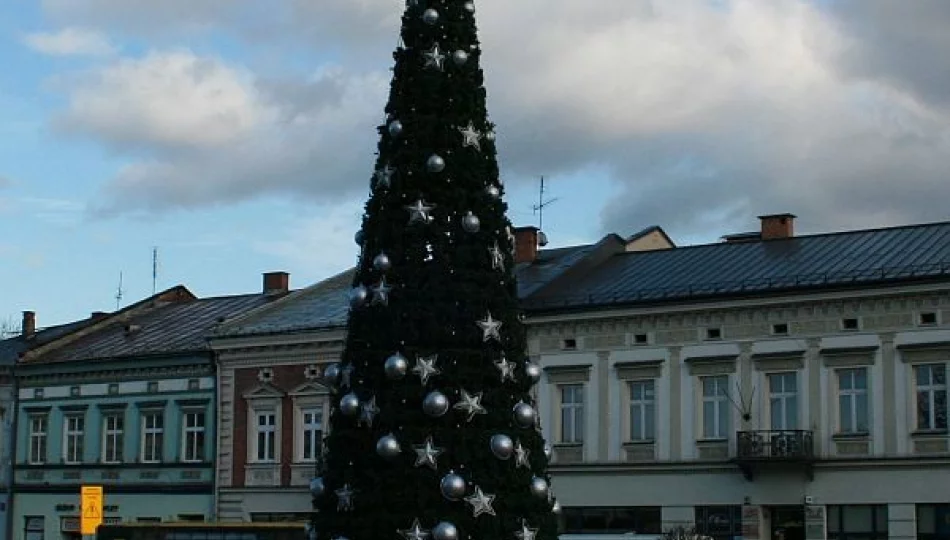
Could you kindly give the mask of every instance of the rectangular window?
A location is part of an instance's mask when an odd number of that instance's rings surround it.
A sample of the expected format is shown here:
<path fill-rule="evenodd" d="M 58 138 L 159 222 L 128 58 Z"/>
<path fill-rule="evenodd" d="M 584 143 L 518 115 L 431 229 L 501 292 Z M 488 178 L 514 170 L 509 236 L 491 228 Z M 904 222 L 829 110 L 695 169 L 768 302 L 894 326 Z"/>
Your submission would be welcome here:
<path fill-rule="evenodd" d="M 142 413 L 141 450 L 141 461 L 147 463 L 156 463 L 162 460 L 163 453 L 164 411 L 151 411 Z"/>
<path fill-rule="evenodd" d="M 190 462 L 200 462 L 204 460 L 205 456 L 205 422 L 206 416 L 204 411 L 190 411 L 183 414 L 183 431 L 182 435 L 184 448 L 183 449 L 183 461 Z"/>
<path fill-rule="evenodd" d="M 697 534 L 709 537 L 715 540 L 731 540 L 742 536 L 742 506 L 734 506 L 699 506 L 695 508 L 695 525 Z"/>
<path fill-rule="evenodd" d="M 124 415 L 120 414 L 109 414 L 103 417 L 103 430 L 102 459 L 103 463 L 118 463 L 122 461 L 124 433 Z"/>
<path fill-rule="evenodd" d="M 44 540 L 45 534 L 45 516 L 24 516 L 24 536 L 25 540 Z"/>
<path fill-rule="evenodd" d="M 77 464 L 83 461 L 84 415 L 67 415 L 64 419 L 64 463 L 71 464 Z"/>
<path fill-rule="evenodd" d="M 770 413 L 770 430 L 798 430 L 798 403 L 797 372 L 791 372 L 787 373 L 777 373 L 768 375 Z"/>
<path fill-rule="evenodd" d="M 729 377 L 726 375 L 702 377 L 702 439 L 724 439 L 728 437 L 730 406 L 728 394 L 728 383 Z"/>
<path fill-rule="evenodd" d="M 917 405 L 917 430 L 946 430 L 948 426 L 947 419 L 947 368 L 945 364 L 928 364 L 915 366 L 915 374 Z"/>
<path fill-rule="evenodd" d="M 48 415 L 30 415 L 30 440 L 29 463 L 34 464 L 42 464 L 46 463 L 47 457 L 48 423 Z"/>
<path fill-rule="evenodd" d="M 867 374 L 867 368 L 851 368 L 837 370 L 838 382 L 838 409 L 839 417 L 838 432 L 844 434 L 861 434 L 869 432 L 869 412 Z"/>
<path fill-rule="evenodd" d="M 600 534 L 628 534 L 634 532 L 639 535 L 660 535 L 662 531 L 661 506 L 656 506 L 650 507 L 567 507 L 563 508 L 560 527 L 564 534 Z"/>
<path fill-rule="evenodd" d="M 827 517 L 827 539 L 832 540 L 888 540 L 888 510 L 887 505 L 830 505 L 826 507 Z"/>
<path fill-rule="evenodd" d="M 653 441 L 655 437 L 655 392 L 653 379 L 629 382 L 630 402 L 630 441 Z"/>
<path fill-rule="evenodd" d="M 300 458 L 301 461 L 310 462 L 316 461 L 319 454 L 323 436 L 323 428 L 322 424 L 323 416 L 323 408 L 319 406 L 304 409 L 301 411 L 302 429 L 303 437 Z"/>
<path fill-rule="evenodd" d="M 582 443 L 584 438 L 584 385 L 579 384 L 560 385 L 561 411 L 560 442 L 565 443 Z"/>
<path fill-rule="evenodd" d="M 273 462 L 276 458 L 275 448 L 276 438 L 276 416 L 274 412 L 260 412 L 255 416 L 257 417 L 256 426 L 256 460 L 260 462 Z"/>
<path fill-rule="evenodd" d="M 916 509 L 917 535 L 917 540 L 945 540 L 950 537 L 950 504 L 917 504 Z"/>

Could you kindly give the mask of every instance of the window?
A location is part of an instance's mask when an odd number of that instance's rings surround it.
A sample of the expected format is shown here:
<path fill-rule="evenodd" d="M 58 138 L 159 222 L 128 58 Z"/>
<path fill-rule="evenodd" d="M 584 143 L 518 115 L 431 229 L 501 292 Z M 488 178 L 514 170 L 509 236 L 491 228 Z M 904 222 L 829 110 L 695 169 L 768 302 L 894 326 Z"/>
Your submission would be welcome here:
<path fill-rule="evenodd" d="M 717 327 L 710 327 L 705 329 L 705 340 L 718 340 L 722 339 L 722 332 L 721 328 Z"/>
<path fill-rule="evenodd" d="M 567 350 L 577 350 L 577 343 L 576 339 L 572 338 L 567 338 L 562 341 L 562 349 Z"/>
<path fill-rule="evenodd" d="M 789 331 L 789 327 L 787 323 L 777 323 L 772 325 L 772 335 L 788 335 Z"/>
<path fill-rule="evenodd" d="M 918 504 L 916 508 L 917 524 L 917 540 L 945 540 L 950 539 L 950 504 Z"/>
<path fill-rule="evenodd" d="M 649 339 L 648 338 L 648 334 L 642 333 L 640 334 L 635 334 L 634 337 L 634 343 L 638 345 L 648 344 Z"/>
<path fill-rule="evenodd" d="M 936 312 L 922 312 L 918 314 L 918 326 L 932 326 L 937 324 L 938 320 Z"/>
<path fill-rule="evenodd" d="M 323 407 L 319 406 L 302 409 L 301 414 L 302 432 L 303 436 L 301 441 L 302 445 L 300 449 L 300 461 L 309 462 L 316 461 L 317 457 L 320 453 L 320 449 L 323 435 Z"/>
<path fill-rule="evenodd" d="M 888 536 L 888 518 L 887 505 L 848 505 L 844 506 L 830 505 L 827 508 L 827 539 L 832 540 L 886 540 Z"/>
<path fill-rule="evenodd" d="M 156 463 L 162 460 L 163 453 L 164 411 L 150 411 L 142 413 L 141 450 L 141 461 L 147 463 Z"/>
<path fill-rule="evenodd" d="M 861 434 L 869 432 L 868 409 L 867 368 L 854 368 L 837 370 L 838 380 L 838 397 L 839 419 L 838 432 L 844 434 Z"/>
<path fill-rule="evenodd" d="M 630 440 L 635 442 L 650 441 L 655 440 L 655 393 L 653 380 L 642 380 L 629 382 L 630 402 Z"/>
<path fill-rule="evenodd" d="M 946 430 L 948 426 L 947 421 L 947 368 L 945 364 L 928 364 L 915 366 L 915 372 L 917 403 L 917 430 Z"/>
<path fill-rule="evenodd" d="M 276 414 L 273 412 L 258 412 L 256 415 L 256 461 L 261 462 L 274 462 L 276 458 L 275 444 L 276 446 Z"/>
<path fill-rule="evenodd" d="M 701 379 L 702 389 L 702 439 L 726 439 L 728 435 L 729 419 L 728 375 L 702 377 Z"/>
<path fill-rule="evenodd" d="M 848 331 L 854 331 L 859 330 L 859 320 L 856 318 L 845 318 L 841 320 L 841 329 Z"/>
<path fill-rule="evenodd" d="M 31 415 L 29 427 L 30 431 L 30 440 L 29 463 L 34 464 L 43 464 L 47 461 L 48 415 Z"/>
<path fill-rule="evenodd" d="M 105 463 L 118 463 L 122 461 L 124 433 L 124 415 L 120 414 L 107 414 L 103 419 L 102 461 Z"/>
<path fill-rule="evenodd" d="M 27 540 L 44 540 L 45 532 L 45 516 L 24 516 L 24 538 Z"/>
<path fill-rule="evenodd" d="M 584 436 L 584 385 L 580 384 L 560 385 L 561 410 L 560 443 L 582 443 Z"/>
<path fill-rule="evenodd" d="M 204 460 L 205 456 L 205 411 L 190 411 L 183 414 L 183 432 L 182 436 L 183 442 L 183 461 L 190 462 L 200 462 Z"/>
<path fill-rule="evenodd" d="M 661 506 L 648 507 L 567 507 L 563 508 L 560 527 L 565 534 L 616 534 L 635 533 L 641 535 L 656 535 L 661 534 Z"/>
<path fill-rule="evenodd" d="M 64 463 L 71 464 L 77 464 L 83 461 L 84 415 L 67 415 L 64 420 L 64 453 L 63 457 Z"/>
<path fill-rule="evenodd" d="M 787 373 L 768 374 L 770 417 L 770 430 L 798 430 L 798 404 L 797 373 L 793 372 Z"/>
<path fill-rule="evenodd" d="M 710 537 L 715 540 L 731 540 L 742 536 L 742 523 L 741 506 L 700 506 L 695 508 L 695 524 L 697 534 Z"/>

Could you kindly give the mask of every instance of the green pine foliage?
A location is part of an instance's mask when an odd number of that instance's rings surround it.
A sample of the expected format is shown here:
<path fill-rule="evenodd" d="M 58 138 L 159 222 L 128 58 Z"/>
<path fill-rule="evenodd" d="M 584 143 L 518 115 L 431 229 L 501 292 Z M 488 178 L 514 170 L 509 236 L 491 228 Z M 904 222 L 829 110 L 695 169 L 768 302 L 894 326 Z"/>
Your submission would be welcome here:
<path fill-rule="evenodd" d="M 321 540 L 398 540 L 409 537 L 416 519 L 431 540 L 450 540 L 436 524 L 452 523 L 460 540 L 531 540 L 531 530 L 542 540 L 557 536 L 552 496 L 530 486 L 549 483 L 545 444 L 536 422 L 519 424 L 513 411 L 519 403 L 536 408 L 530 392 L 540 370 L 526 357 L 526 339 L 518 308 L 511 232 L 498 174 L 493 128 L 488 118 L 473 5 L 462 0 L 410 0 L 402 19 L 402 44 L 394 54 L 395 64 L 385 123 L 381 125 L 378 157 L 358 242 L 363 246 L 354 283 L 345 349 L 339 368 L 328 369 L 326 380 L 332 391 L 331 421 L 320 476 L 314 483 L 315 528 Z M 465 494 L 456 501 L 445 497 L 439 483 L 451 472 L 465 479 Z M 495 435 L 505 435 L 527 454 L 498 458 L 490 443 Z M 423 402 L 434 391 L 448 399 L 448 409 L 441 417 L 424 411 Z M 474 506 L 465 500 L 477 491 L 493 497 L 490 512 L 474 517 Z M 419 450 L 428 438 L 440 450 L 433 467 L 419 461 Z M 435 358 L 436 373 L 424 381 L 413 369 L 419 360 Z M 381 438 L 393 435 L 400 451 L 388 458 L 376 450 Z M 483 411 L 468 412 L 458 407 L 463 391 L 480 399 Z M 385 367 L 390 357 L 404 358 L 408 368 L 404 376 Z M 497 338 L 478 324 L 489 317 L 501 322 Z M 432 209 L 416 213 L 407 208 L 420 202 Z M 443 159 L 443 170 L 430 167 L 433 155 Z M 504 367 L 512 367 L 511 377 L 503 377 Z M 400 367 L 398 360 L 389 360 L 391 368 Z M 348 505 L 345 489 L 354 492 Z"/>

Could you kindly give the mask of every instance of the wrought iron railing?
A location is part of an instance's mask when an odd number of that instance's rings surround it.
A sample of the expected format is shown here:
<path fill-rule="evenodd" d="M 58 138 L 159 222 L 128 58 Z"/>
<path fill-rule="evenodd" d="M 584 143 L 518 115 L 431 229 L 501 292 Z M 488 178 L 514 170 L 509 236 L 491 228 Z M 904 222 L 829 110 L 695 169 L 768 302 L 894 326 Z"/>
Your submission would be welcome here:
<path fill-rule="evenodd" d="M 763 430 L 759 431 L 737 431 L 737 458 L 741 460 L 745 459 L 756 460 L 808 460 L 814 458 L 814 439 L 812 431 L 804 430 Z"/>

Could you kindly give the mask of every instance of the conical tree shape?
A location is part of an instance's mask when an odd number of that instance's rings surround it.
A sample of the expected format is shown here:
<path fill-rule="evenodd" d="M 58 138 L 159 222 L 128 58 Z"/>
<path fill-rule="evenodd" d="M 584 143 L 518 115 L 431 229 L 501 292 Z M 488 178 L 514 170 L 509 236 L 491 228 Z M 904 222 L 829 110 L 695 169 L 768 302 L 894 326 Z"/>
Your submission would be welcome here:
<path fill-rule="evenodd" d="M 492 125 L 488 122 L 473 4 L 462 0 L 410 0 L 402 19 L 402 45 L 397 50 L 385 125 L 380 126 L 379 154 L 361 230 L 356 237 L 362 248 L 352 293 L 348 332 L 341 364 L 328 369 L 324 379 L 333 391 L 330 426 L 321 474 L 311 485 L 317 512 L 313 523 L 320 539 L 377 540 L 542 540 L 557 536 L 545 451 L 531 390 L 540 375 L 540 367 L 527 361 L 525 333 L 520 320 L 512 256 L 514 243 L 499 182 Z"/>

